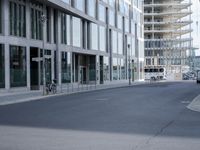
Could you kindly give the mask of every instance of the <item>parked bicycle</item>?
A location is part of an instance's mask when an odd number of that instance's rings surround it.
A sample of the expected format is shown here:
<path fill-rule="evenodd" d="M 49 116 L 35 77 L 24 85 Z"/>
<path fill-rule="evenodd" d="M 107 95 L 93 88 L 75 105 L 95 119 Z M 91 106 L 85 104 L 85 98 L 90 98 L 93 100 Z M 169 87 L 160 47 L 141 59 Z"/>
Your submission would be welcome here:
<path fill-rule="evenodd" d="M 54 79 L 51 83 L 47 83 L 46 86 L 46 93 L 49 94 L 50 93 L 55 94 L 57 91 L 56 79 Z"/>

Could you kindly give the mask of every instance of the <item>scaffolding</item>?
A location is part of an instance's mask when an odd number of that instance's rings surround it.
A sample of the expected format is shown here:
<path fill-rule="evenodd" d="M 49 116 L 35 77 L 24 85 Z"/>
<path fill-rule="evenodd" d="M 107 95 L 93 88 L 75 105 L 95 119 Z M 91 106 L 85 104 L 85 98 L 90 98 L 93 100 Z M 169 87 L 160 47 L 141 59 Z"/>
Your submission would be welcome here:
<path fill-rule="evenodd" d="M 167 76 L 176 76 L 175 79 L 182 79 L 182 74 L 190 64 L 190 60 L 193 55 L 192 51 L 192 42 L 191 31 L 192 33 L 191 25 L 192 21 L 191 20 L 191 4 L 192 6 L 191 0 L 144 0 L 144 25 L 145 47 L 145 69 L 162 67 L 166 68 Z"/>

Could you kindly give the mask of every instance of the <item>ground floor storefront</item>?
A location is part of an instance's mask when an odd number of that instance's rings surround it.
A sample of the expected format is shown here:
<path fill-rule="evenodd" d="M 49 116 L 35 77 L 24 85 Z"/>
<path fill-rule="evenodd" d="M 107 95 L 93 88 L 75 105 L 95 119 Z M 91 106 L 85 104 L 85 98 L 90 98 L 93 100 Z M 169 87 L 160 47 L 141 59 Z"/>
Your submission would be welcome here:
<path fill-rule="evenodd" d="M 40 90 L 44 82 L 43 83 L 44 78 L 47 83 L 51 83 L 55 78 L 58 86 L 73 84 L 79 84 L 83 85 L 92 84 L 106 84 L 110 82 L 127 81 L 130 77 L 131 82 L 143 80 L 143 63 L 136 59 L 135 58 L 129 59 L 123 56 L 110 56 L 109 54 L 89 53 L 80 52 L 69 50 L 62 50 L 58 51 L 49 49 L 44 50 L 40 47 L 25 46 L 9 45 L 0 44 L 0 90 L 8 90 L 24 88 L 28 90 Z M 44 77 L 45 72 L 45 78 Z"/>

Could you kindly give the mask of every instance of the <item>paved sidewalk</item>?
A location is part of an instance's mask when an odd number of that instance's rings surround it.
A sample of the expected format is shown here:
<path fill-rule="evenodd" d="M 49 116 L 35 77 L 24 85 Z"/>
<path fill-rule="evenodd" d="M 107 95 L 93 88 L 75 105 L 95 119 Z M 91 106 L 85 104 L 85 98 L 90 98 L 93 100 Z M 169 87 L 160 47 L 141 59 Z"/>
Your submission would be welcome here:
<path fill-rule="evenodd" d="M 45 99 L 45 98 L 55 96 L 71 94 L 75 93 L 92 91 L 97 90 L 112 88 L 124 87 L 129 86 L 128 81 L 125 82 L 109 83 L 101 85 L 89 84 L 91 85 L 75 85 L 73 84 L 63 85 L 63 87 L 58 88 L 58 91 L 60 91 L 56 94 L 50 94 L 45 96 L 41 95 L 43 94 L 43 91 L 42 90 L 38 91 L 33 91 L 17 92 L 8 93 L 10 92 L 3 93 L 0 93 L 0 105 L 5 105 L 17 103 L 25 102 L 29 101 Z M 142 82 L 135 82 L 131 84 L 132 86 L 140 84 L 146 84 L 146 82 Z"/>
<path fill-rule="evenodd" d="M 195 111 L 200 112 L 200 95 L 199 95 L 186 107 L 189 109 Z"/>

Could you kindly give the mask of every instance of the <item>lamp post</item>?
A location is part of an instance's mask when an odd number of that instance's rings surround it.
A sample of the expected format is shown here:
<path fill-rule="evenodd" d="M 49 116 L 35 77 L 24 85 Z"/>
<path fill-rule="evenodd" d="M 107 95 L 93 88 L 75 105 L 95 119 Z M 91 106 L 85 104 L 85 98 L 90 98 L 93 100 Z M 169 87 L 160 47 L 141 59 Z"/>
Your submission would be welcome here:
<path fill-rule="evenodd" d="M 129 65 L 129 70 L 128 68 L 129 72 L 128 70 L 129 74 L 128 73 L 129 81 L 129 85 L 131 85 L 131 58 L 130 53 L 131 55 L 130 50 L 130 44 L 128 44 L 129 57 L 128 55 L 129 58 L 128 59 Z"/>
<path fill-rule="evenodd" d="M 44 27 L 46 20 L 47 20 L 45 15 L 43 14 L 42 14 L 40 19 L 41 25 L 42 23 L 42 28 L 43 42 L 43 56 L 42 60 L 43 64 L 42 62 L 43 70 L 43 95 L 46 95 L 46 73 L 45 68 L 46 70 L 45 65 L 45 55 L 44 42 L 45 42 L 44 39 L 45 36 L 44 35 L 45 31 L 44 33 Z"/>

